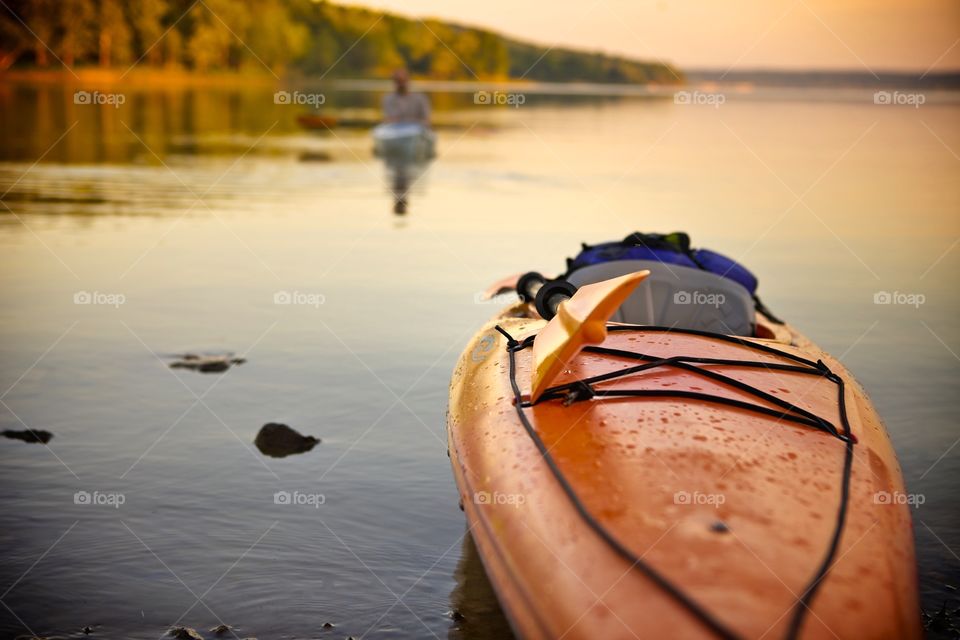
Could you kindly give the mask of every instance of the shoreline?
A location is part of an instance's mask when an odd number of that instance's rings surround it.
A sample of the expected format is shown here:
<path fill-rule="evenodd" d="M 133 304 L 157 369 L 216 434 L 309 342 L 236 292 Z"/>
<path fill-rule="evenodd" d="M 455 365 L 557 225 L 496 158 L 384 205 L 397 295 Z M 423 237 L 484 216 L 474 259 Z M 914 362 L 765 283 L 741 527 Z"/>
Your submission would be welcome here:
<path fill-rule="evenodd" d="M 772 81 L 742 73 L 723 79 L 703 77 L 695 72 L 686 77 L 683 84 L 633 84 L 577 82 L 547 82 L 501 79 L 479 80 L 447 80 L 413 79 L 410 88 L 428 94 L 474 96 L 474 103 L 516 107 L 511 101 L 535 96 L 572 99 L 601 97 L 660 101 L 671 100 L 680 104 L 703 104 L 715 106 L 731 99 L 766 101 L 862 102 L 866 100 L 882 105 L 884 96 L 915 100 L 907 106 L 955 104 L 960 102 L 960 87 L 945 86 L 932 77 L 933 86 L 917 87 L 902 79 L 900 84 L 871 84 L 866 77 L 843 74 L 834 77 L 846 80 L 835 84 L 825 83 L 821 75 L 813 74 L 817 81 L 809 82 L 810 73 L 780 74 Z M 338 78 L 324 79 L 296 74 L 274 76 L 262 70 L 197 73 L 182 68 L 113 70 L 93 67 L 71 71 L 66 69 L 19 69 L 0 72 L 0 86 L 53 87 L 87 91 L 176 92 L 202 90 L 254 92 L 273 91 L 363 94 L 389 92 L 392 82 L 384 78 Z"/>

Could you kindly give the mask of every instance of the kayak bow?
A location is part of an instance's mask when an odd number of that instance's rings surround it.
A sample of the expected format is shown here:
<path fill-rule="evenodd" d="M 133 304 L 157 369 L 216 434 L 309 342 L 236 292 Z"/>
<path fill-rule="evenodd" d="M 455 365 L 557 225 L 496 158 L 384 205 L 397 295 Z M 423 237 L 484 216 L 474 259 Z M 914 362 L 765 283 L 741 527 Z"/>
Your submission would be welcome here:
<path fill-rule="evenodd" d="M 471 533 L 498 597 L 517 635 L 524 638 L 666 637 L 723 638 L 919 638 L 921 634 L 910 508 L 890 496 L 906 495 L 899 467 L 884 427 L 866 395 L 842 365 L 792 328 L 757 313 L 755 336 L 742 337 L 689 329 L 604 323 L 579 333 L 568 329 L 605 315 L 604 294 L 594 298 L 585 285 L 548 326 L 527 302 L 511 305 L 494 318 L 470 341 L 453 374 L 447 433 L 452 463 Z M 626 290 L 628 280 L 602 287 L 607 293 Z"/>

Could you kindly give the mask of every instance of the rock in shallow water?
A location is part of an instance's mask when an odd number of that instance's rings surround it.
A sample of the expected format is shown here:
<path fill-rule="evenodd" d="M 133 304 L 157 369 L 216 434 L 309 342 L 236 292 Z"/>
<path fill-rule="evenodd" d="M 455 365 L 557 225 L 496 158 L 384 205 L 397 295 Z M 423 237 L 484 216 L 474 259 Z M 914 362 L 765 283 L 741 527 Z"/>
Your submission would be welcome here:
<path fill-rule="evenodd" d="M 194 629 L 187 627 L 178 626 L 170 629 L 168 633 L 169 636 L 178 640 L 203 640 L 202 636 Z"/>
<path fill-rule="evenodd" d="M 246 359 L 229 355 L 209 355 L 183 354 L 176 360 L 170 364 L 170 368 L 183 368 L 197 371 L 203 373 L 217 373 L 227 371 L 231 366 L 245 363 Z"/>
<path fill-rule="evenodd" d="M 41 430 L 28 429 L 23 431 L 3 430 L 0 434 L 7 438 L 19 440 L 30 443 L 39 443 L 46 444 L 52 439 L 53 434 L 47 431 Z"/>
<path fill-rule="evenodd" d="M 304 436 L 285 424 L 275 423 L 268 423 L 262 427 L 256 437 L 254 443 L 263 454 L 272 457 L 283 457 L 294 454 L 310 451 L 321 440 L 312 436 Z"/>

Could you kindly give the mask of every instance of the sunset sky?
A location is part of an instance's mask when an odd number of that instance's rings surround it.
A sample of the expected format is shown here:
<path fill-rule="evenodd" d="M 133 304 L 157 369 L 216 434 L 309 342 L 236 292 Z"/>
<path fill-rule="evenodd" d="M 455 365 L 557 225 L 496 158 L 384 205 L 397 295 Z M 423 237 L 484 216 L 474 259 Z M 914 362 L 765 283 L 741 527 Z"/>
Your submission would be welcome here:
<path fill-rule="evenodd" d="M 645 58 L 659 58 L 686 68 L 757 68 L 895 70 L 960 70 L 960 1 L 956 0 L 691 0 L 585 0 L 577 2 L 557 2 L 553 0 L 487 0 L 480 2 L 457 0 L 368 0 L 356 3 L 416 17 L 436 17 L 489 28 L 543 44 L 575 47 Z"/>

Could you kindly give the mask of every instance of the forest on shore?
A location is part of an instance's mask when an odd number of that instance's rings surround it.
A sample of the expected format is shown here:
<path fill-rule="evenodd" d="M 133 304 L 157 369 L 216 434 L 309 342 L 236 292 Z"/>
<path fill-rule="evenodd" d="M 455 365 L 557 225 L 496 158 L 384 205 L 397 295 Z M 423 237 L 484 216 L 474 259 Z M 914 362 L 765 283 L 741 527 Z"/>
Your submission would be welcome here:
<path fill-rule="evenodd" d="M 430 19 L 422 20 L 318 0 L 31 0 L 4 0 L 5 8 L 0 8 L 0 71 L 13 68 L 35 69 L 80 68 L 126 69 L 134 67 L 185 72 L 293 73 L 309 76 L 352 77 L 381 77 L 405 65 L 415 77 L 443 80 L 524 80 L 555 82 L 646 83 L 679 83 L 683 75 L 668 65 L 569 49 L 551 48 L 510 39 L 492 31 Z"/>

